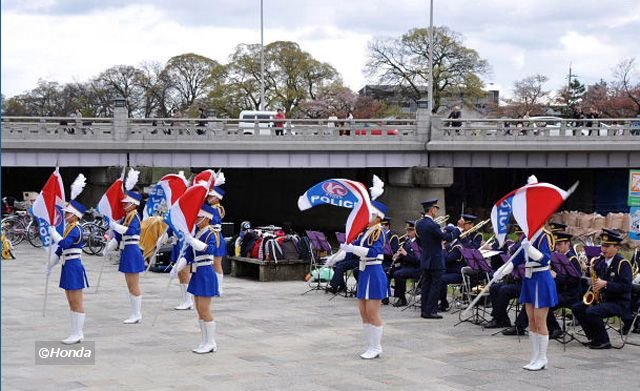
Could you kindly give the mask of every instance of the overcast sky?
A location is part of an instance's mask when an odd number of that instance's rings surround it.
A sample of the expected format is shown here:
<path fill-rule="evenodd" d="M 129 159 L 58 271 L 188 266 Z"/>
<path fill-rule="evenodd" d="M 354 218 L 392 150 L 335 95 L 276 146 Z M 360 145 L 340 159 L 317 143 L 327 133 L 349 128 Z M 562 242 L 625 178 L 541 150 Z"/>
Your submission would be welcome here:
<path fill-rule="evenodd" d="M 225 63 L 236 45 L 242 43 L 260 43 L 259 0 L 2 0 L 2 93 L 11 96 L 34 88 L 39 78 L 57 82 L 85 81 L 111 66 L 120 64 L 137 65 L 144 61 L 165 61 L 175 55 L 193 52 Z M 447 26 L 463 35 L 466 45 L 476 50 L 492 66 L 492 73 L 484 79 L 488 88 L 500 89 L 502 96 L 509 95 L 514 81 L 539 72 L 549 77 L 548 89 L 556 89 L 565 84 L 570 63 L 582 82 L 590 85 L 602 78 L 611 80 L 613 68 L 621 59 L 640 56 L 640 0 L 434 0 L 434 24 Z M 367 55 L 367 42 L 374 37 L 396 37 L 414 27 L 426 27 L 428 23 L 428 0 L 264 0 L 265 43 L 278 40 L 293 40 L 319 60 L 332 64 L 341 74 L 346 84 L 356 91 L 368 82 L 362 71 Z"/>

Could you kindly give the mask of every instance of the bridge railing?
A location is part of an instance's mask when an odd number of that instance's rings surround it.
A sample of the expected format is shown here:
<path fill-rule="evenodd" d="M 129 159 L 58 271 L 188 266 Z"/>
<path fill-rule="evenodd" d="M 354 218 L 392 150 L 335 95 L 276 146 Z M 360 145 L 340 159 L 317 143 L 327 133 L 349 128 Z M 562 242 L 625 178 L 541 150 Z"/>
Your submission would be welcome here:
<path fill-rule="evenodd" d="M 541 142 L 548 141 L 568 141 L 573 140 L 598 142 L 605 140 L 612 141 L 630 139 L 636 141 L 640 140 L 640 118 L 582 119 L 539 118 L 519 119 L 448 119 L 433 117 L 431 140 L 452 141 L 512 141 L 516 140 Z"/>
<path fill-rule="evenodd" d="M 29 140 L 84 139 L 113 139 L 113 122 L 112 118 L 68 117 L 2 117 L 2 138 L 10 139 Z"/>
<path fill-rule="evenodd" d="M 356 119 L 352 120 L 310 119 L 287 119 L 279 122 L 273 119 L 253 120 L 202 118 L 159 118 L 143 119 L 127 118 L 124 122 L 115 121 L 111 118 L 59 117 L 2 117 L 2 137 L 7 139 L 26 140 L 54 140 L 58 139 L 97 140 L 115 140 L 164 141 L 179 140 L 184 141 L 227 140 L 250 141 L 252 137 L 256 140 L 267 140 L 272 138 L 303 141 L 309 140 L 340 141 L 347 139 L 365 141 L 369 140 L 426 141 L 426 132 L 419 133 L 415 119 Z"/>
<path fill-rule="evenodd" d="M 187 139 L 202 140 L 248 140 L 252 137 L 259 139 L 267 139 L 275 137 L 301 141 L 318 139 L 327 140 L 333 139 L 337 140 L 349 137 L 356 139 L 377 139 L 386 138 L 408 140 L 417 140 L 416 120 L 388 120 L 372 119 L 342 120 L 314 119 L 288 119 L 280 121 L 271 119 L 251 120 L 202 118 L 204 119 L 166 118 L 158 119 L 130 119 L 129 124 L 129 139 L 146 140 L 183 140 Z"/>

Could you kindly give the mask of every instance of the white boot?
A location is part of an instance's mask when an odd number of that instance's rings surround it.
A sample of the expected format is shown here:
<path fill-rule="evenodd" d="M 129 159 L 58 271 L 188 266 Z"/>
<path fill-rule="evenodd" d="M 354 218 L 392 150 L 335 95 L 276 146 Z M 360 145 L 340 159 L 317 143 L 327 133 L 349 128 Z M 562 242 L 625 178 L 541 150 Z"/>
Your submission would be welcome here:
<path fill-rule="evenodd" d="M 522 369 L 531 370 L 531 366 L 537 361 L 539 353 L 539 341 L 538 343 L 539 334 L 530 331 L 529 333 L 532 351 L 531 359 L 529 363 L 522 367 L 524 368 Z"/>
<path fill-rule="evenodd" d="M 369 325 L 370 346 L 368 350 L 360 356 L 363 359 L 372 359 L 380 357 L 382 353 L 381 342 L 382 337 L 383 333 L 383 326 L 379 326 Z"/>
<path fill-rule="evenodd" d="M 538 371 L 546 368 L 546 366 L 548 363 L 547 354 L 546 356 L 548 345 L 549 339 L 549 335 L 542 335 L 538 334 L 538 359 L 527 369 L 534 371 Z"/>
<path fill-rule="evenodd" d="M 85 317 L 85 313 L 79 313 L 71 311 L 71 318 L 72 334 L 67 338 L 61 341 L 64 344 L 68 345 L 78 343 L 82 341 L 84 337 L 83 336 L 83 329 Z"/>
<path fill-rule="evenodd" d="M 366 349 L 364 353 L 360 354 L 360 357 L 363 357 L 366 353 L 370 351 L 373 343 L 372 342 L 372 334 L 370 333 L 370 329 L 371 325 L 367 323 L 363 323 L 362 326 L 362 331 L 364 338 L 366 342 Z"/>
<path fill-rule="evenodd" d="M 215 321 L 208 322 L 204 321 L 205 335 L 205 344 L 201 347 L 194 350 L 194 353 L 200 354 L 204 354 L 218 351 L 217 350 L 217 345 L 215 339 L 215 330 L 216 326 Z"/>
<path fill-rule="evenodd" d="M 201 339 L 200 344 L 195 348 L 191 351 L 195 353 L 199 350 L 206 344 L 206 331 L 204 323 L 204 320 L 200 319 L 198 320 L 199 324 L 201 333 Z"/>
<path fill-rule="evenodd" d="M 141 310 L 141 302 L 142 296 L 135 296 L 130 294 L 131 306 L 131 314 L 129 318 L 123 321 L 123 323 L 128 324 L 133 324 L 140 323 L 142 319 Z"/>
<path fill-rule="evenodd" d="M 182 292 L 183 298 L 183 303 L 173 308 L 176 310 L 191 310 L 193 307 L 193 295 L 187 291 L 188 284 L 182 284 L 181 282 L 180 287 Z"/>

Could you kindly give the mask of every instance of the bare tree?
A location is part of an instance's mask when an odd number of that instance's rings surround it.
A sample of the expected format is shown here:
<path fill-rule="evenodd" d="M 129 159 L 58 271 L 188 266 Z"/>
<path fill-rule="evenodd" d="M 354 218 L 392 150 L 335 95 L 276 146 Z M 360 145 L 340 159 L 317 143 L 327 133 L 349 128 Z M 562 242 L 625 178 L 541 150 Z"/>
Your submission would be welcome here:
<path fill-rule="evenodd" d="M 615 85 L 626 97 L 632 101 L 637 114 L 640 114 L 640 80 L 636 66 L 635 58 L 630 58 L 621 61 L 615 68 L 614 73 L 615 81 Z"/>
<path fill-rule="evenodd" d="M 189 53 L 172 57 L 168 62 L 164 70 L 165 75 L 172 81 L 172 88 L 177 94 L 176 100 L 181 109 L 187 109 L 198 99 L 204 98 L 216 85 L 224 82 L 224 67 L 214 60 L 193 53 Z"/>
<path fill-rule="evenodd" d="M 513 98 L 504 100 L 509 104 L 509 114 L 515 117 L 521 117 L 528 113 L 531 115 L 542 114 L 545 100 L 549 95 L 550 91 L 544 90 L 543 86 L 549 80 L 546 76 L 538 74 L 537 75 L 529 76 L 521 80 L 514 82 Z"/>
<path fill-rule="evenodd" d="M 369 78 L 379 83 L 397 85 L 406 97 L 416 101 L 424 96 L 429 80 L 429 30 L 422 28 L 415 28 L 398 38 L 375 39 L 368 44 L 369 56 L 365 69 Z M 464 46 L 461 35 L 445 27 L 434 27 L 433 46 L 433 55 L 434 113 L 438 110 L 446 97 L 454 97 L 475 98 L 481 96 L 484 85 L 479 76 L 490 73 L 490 68 L 486 60 L 481 59 L 476 51 Z"/>

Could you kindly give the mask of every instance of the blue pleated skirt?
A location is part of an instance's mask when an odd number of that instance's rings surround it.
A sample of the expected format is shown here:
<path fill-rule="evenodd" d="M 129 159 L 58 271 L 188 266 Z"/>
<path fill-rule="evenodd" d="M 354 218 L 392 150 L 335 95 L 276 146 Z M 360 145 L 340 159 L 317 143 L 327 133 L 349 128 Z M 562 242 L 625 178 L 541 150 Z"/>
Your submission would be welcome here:
<path fill-rule="evenodd" d="M 122 251 L 120 261 L 119 267 L 119 271 L 125 273 L 140 273 L 146 270 L 145 264 L 142 252 L 138 244 L 131 244 L 130 245 L 126 245 Z"/>
<path fill-rule="evenodd" d="M 382 265 L 367 265 L 364 271 L 360 272 L 358 279 L 357 295 L 358 299 L 375 300 L 380 300 L 390 296 L 390 288 L 388 284 L 387 276 L 384 272 Z"/>
<path fill-rule="evenodd" d="M 207 265 L 205 266 L 198 267 L 196 272 L 191 274 L 191 276 L 187 291 L 195 296 L 210 297 L 220 296 L 219 291 L 219 281 L 214 269 L 213 265 Z"/>
<path fill-rule="evenodd" d="M 75 290 L 87 288 L 89 287 L 85 269 L 80 259 L 73 259 L 65 262 L 61 269 L 61 274 L 59 287 L 66 290 Z"/>
<path fill-rule="evenodd" d="M 535 308 L 555 307 L 558 303 L 556 284 L 549 270 L 533 273 L 532 278 L 524 278 L 523 281 L 521 293 L 519 300 L 521 304 L 528 303 L 533 304 Z"/>

